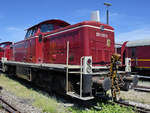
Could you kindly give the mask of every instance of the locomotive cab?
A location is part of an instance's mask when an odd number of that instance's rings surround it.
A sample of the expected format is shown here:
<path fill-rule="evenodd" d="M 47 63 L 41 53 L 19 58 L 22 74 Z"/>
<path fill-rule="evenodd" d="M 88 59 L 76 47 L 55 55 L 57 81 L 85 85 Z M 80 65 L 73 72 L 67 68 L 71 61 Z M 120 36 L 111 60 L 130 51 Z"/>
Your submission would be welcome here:
<path fill-rule="evenodd" d="M 27 29 L 27 30 L 24 40 L 21 41 L 14 44 L 14 49 L 16 52 L 14 54 L 14 59 L 11 60 L 22 62 L 39 63 L 43 63 L 44 58 L 42 57 L 44 57 L 43 52 L 44 47 L 43 46 L 43 42 L 44 36 L 51 33 L 55 31 L 58 31 L 56 30 L 67 26 L 70 25 L 70 24 L 61 20 L 48 20 L 43 22 L 42 22 Z"/>
<path fill-rule="evenodd" d="M 59 20 L 49 20 L 42 22 L 27 29 L 27 32 L 25 36 L 25 39 L 29 38 L 33 36 L 36 36 L 40 34 L 43 34 L 41 35 L 46 34 L 60 28 L 67 27 L 65 26 L 71 25 L 69 23 Z"/>

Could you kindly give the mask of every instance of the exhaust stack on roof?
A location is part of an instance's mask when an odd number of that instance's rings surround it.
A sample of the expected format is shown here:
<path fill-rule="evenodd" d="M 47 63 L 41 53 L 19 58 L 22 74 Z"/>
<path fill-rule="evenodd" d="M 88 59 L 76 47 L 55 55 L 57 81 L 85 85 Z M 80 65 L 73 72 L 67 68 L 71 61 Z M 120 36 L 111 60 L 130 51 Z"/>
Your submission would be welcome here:
<path fill-rule="evenodd" d="M 100 17 L 99 10 L 95 11 L 94 10 L 91 14 L 91 20 L 94 21 L 100 22 Z"/>

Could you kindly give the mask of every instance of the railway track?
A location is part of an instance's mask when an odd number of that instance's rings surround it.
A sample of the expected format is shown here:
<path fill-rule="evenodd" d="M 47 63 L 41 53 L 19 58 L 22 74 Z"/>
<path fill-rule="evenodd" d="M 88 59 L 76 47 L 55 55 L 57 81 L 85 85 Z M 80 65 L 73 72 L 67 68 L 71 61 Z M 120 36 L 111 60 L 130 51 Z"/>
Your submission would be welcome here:
<path fill-rule="evenodd" d="M 150 113 L 150 108 L 145 108 L 147 107 L 140 106 L 133 104 L 130 103 L 126 101 L 115 101 L 115 103 L 121 105 L 119 106 L 132 107 L 136 112 L 141 113 Z"/>
<path fill-rule="evenodd" d="M 141 79 L 150 80 L 150 77 L 148 76 L 146 76 L 138 75 L 138 78 Z"/>
<path fill-rule="evenodd" d="M 90 108 L 91 106 L 96 105 L 97 101 L 97 99 L 93 101 L 85 102 L 82 103 L 79 99 L 78 101 L 73 98 L 69 97 L 65 97 L 65 100 L 67 100 L 65 103 L 67 107 L 67 103 L 68 105 L 71 104 L 75 104 L 80 106 L 81 107 Z M 140 113 L 150 113 L 150 109 L 143 107 L 137 106 L 130 104 L 128 103 L 130 102 L 124 101 L 117 101 L 114 103 L 121 105 L 119 106 L 123 106 L 130 107 L 130 105 L 133 109 L 134 110 L 135 110 Z M 0 102 L 3 101 L 5 102 L 3 103 L 7 103 L 3 106 L 4 109 L 10 113 L 22 113 L 20 112 L 16 109 L 15 110 L 15 106 L 12 106 L 10 105 L 6 102 L 0 97 Z M 150 87 L 142 86 L 138 86 L 135 88 L 145 88 L 150 89 Z M 32 88 L 34 87 L 36 89 L 42 90 L 41 88 L 34 86 L 32 86 Z M 99 110 L 101 108 L 95 108 Z M 20 80 L 23 82 L 25 81 Z M 30 87 L 30 85 L 27 86 Z M 1 86 L 0 88 L 1 90 Z M 59 94 L 58 96 L 60 96 Z M 135 108 L 137 109 L 135 109 L 133 108 Z M 63 97 L 64 99 L 64 96 Z"/>
<path fill-rule="evenodd" d="M 136 86 L 134 89 L 134 90 L 139 91 L 146 92 L 150 92 L 150 87 L 146 86 Z"/>
<path fill-rule="evenodd" d="M 0 96 L 0 103 L 3 109 L 9 113 L 22 113 L 20 111 L 16 109 L 16 107 L 10 104 L 6 101 Z M 0 91 L 3 89 L 0 85 Z"/>
<path fill-rule="evenodd" d="M 16 107 L 12 105 L 7 102 L 3 99 L 2 98 L 1 96 L 0 99 L 0 103 L 2 104 L 2 108 L 8 112 L 9 113 L 22 113 L 20 111 L 15 108 Z"/>

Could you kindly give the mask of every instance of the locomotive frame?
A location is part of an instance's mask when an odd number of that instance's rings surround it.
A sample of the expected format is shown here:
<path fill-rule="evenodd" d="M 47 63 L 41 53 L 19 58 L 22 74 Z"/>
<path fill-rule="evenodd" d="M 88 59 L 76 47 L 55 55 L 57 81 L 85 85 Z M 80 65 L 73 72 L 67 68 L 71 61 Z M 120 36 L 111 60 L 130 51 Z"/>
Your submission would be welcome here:
<path fill-rule="evenodd" d="M 91 79 L 91 75 L 103 75 L 101 76 L 108 75 L 109 73 L 109 67 L 107 66 L 92 66 L 92 57 L 90 56 L 85 56 L 81 58 L 81 65 L 69 65 L 68 62 L 65 63 L 67 64 L 47 64 L 41 63 L 43 64 L 28 63 L 12 61 L 8 61 L 6 57 L 2 57 L 1 64 L 2 62 L 2 71 L 5 72 L 16 74 L 17 74 L 18 77 L 21 78 L 25 79 L 31 82 L 35 82 L 33 79 L 34 74 L 38 72 L 36 71 L 41 71 L 43 72 L 45 70 L 50 72 L 50 73 L 54 71 L 54 73 L 60 72 L 64 74 L 66 79 L 65 86 L 65 90 L 67 91 L 61 91 L 63 92 L 56 91 L 57 93 L 64 94 L 64 93 L 72 97 L 77 98 L 83 100 L 87 100 L 92 99 L 95 97 L 91 94 L 92 92 L 90 91 L 90 92 L 88 96 L 86 94 L 86 96 L 82 94 L 83 90 L 83 85 L 87 88 L 84 90 L 90 90 L 88 89 L 92 90 L 91 87 L 92 84 L 90 83 L 93 81 L 89 80 L 87 83 L 87 81 L 83 84 L 83 77 L 86 76 L 90 76 Z M 72 76 L 78 76 L 79 82 L 80 80 L 79 94 L 69 91 L 69 78 L 70 74 Z M 101 96 L 103 95 L 107 96 L 105 94 L 107 90 L 108 90 L 111 88 L 110 79 L 104 79 L 102 76 L 102 80 L 97 79 L 95 78 L 94 80 L 96 84 L 96 81 L 98 85 L 101 85 L 101 87 L 103 90 L 103 92 L 99 92 Z M 87 66 L 88 59 L 90 59 L 91 60 L 90 67 L 91 68 L 90 73 L 86 71 L 89 64 Z M 67 57 L 69 54 L 69 47 L 68 50 Z M 100 70 L 98 73 L 97 70 Z M 67 44 L 69 45 L 69 41 Z M 43 86 L 38 85 L 41 87 Z M 54 75 L 52 76 L 56 75 L 55 73 Z M 93 71 L 95 70 L 96 72 Z M 69 60 L 65 60 L 67 61 Z M 122 73 L 121 71 L 120 73 Z M 59 79 L 58 77 L 57 79 Z M 89 86 L 88 84 L 89 82 Z M 19 73 L 20 72 L 22 73 Z"/>

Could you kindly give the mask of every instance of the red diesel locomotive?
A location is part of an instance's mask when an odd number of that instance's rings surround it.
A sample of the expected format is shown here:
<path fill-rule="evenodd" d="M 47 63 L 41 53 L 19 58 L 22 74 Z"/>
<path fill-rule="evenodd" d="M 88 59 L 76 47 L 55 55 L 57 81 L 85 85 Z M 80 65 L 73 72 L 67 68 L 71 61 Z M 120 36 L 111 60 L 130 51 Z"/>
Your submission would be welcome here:
<path fill-rule="evenodd" d="M 94 21 L 86 21 L 72 25 L 64 21 L 60 20 L 47 20 L 31 27 L 28 29 L 24 40 L 15 43 L 11 45 L 10 49 L 11 53 L 11 59 L 4 58 L 0 61 L 3 65 L 2 70 L 7 72 L 13 73 L 17 76 L 27 80 L 35 83 L 40 86 L 45 88 L 48 90 L 53 90 L 59 93 L 66 94 L 78 98 L 85 100 L 91 99 L 98 95 L 106 95 L 106 91 L 112 89 L 113 96 L 116 96 L 116 91 L 120 91 L 118 90 L 126 84 L 121 83 L 131 83 L 133 80 L 136 85 L 137 80 L 129 75 L 125 72 L 119 72 L 120 76 L 116 76 L 117 69 L 120 56 L 115 54 L 114 39 L 114 30 L 111 26 Z M 120 77 L 117 82 L 116 84 L 116 77 Z M 120 81 L 125 79 L 125 82 Z"/>
<path fill-rule="evenodd" d="M 110 62 L 110 58 L 111 56 L 114 52 L 114 33 L 113 28 L 107 25 L 106 24 L 104 29 L 101 29 L 100 26 L 103 27 L 104 25 L 97 22 L 84 22 L 73 25 L 69 25 L 69 24 L 63 21 L 57 20 L 50 20 L 41 23 L 32 27 L 27 30 L 27 33 L 25 37 L 25 40 L 18 42 L 14 44 L 14 61 L 24 62 L 41 63 L 65 64 L 66 64 L 66 60 L 67 46 L 66 42 L 69 41 L 69 59 L 68 63 L 70 64 L 79 65 L 80 63 L 80 58 L 83 56 L 92 56 L 92 59 L 94 63 L 103 62 Z M 35 38 L 35 37 L 39 37 L 40 38 Z"/>
<path fill-rule="evenodd" d="M 2 57 L 5 57 L 9 60 L 11 56 L 11 52 L 10 47 L 12 43 L 13 42 L 2 42 L 4 43 L 0 43 L 0 61 Z"/>
<path fill-rule="evenodd" d="M 122 52 L 121 51 L 121 47 L 119 46 L 117 46 L 117 52 L 120 53 L 122 53 L 123 59 L 122 57 L 122 63 L 125 64 L 125 58 L 131 58 L 131 65 L 132 71 L 140 72 L 138 73 L 144 75 L 150 74 L 150 55 L 149 51 L 150 47 L 150 40 L 146 39 L 145 40 L 131 41 L 125 42 L 124 45 L 124 49 L 122 49 Z"/>

